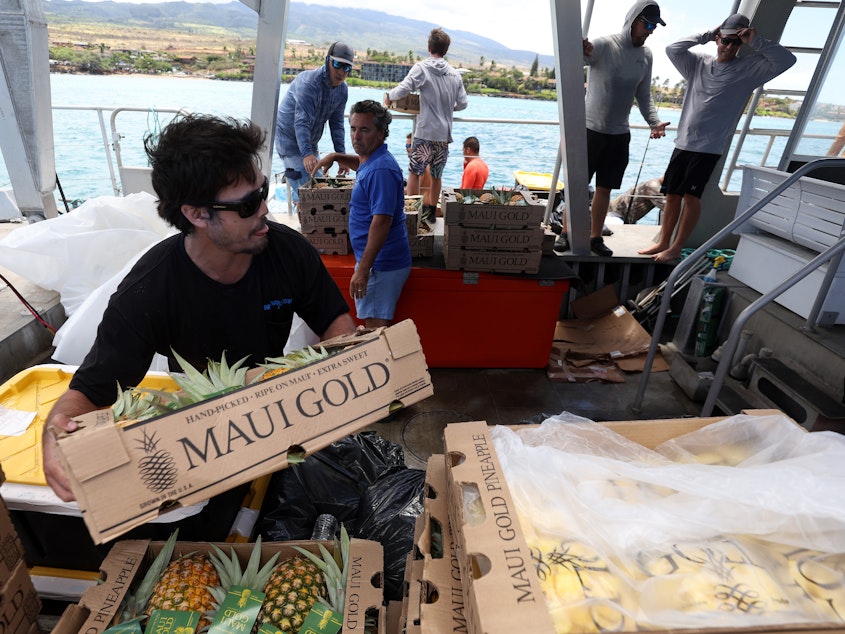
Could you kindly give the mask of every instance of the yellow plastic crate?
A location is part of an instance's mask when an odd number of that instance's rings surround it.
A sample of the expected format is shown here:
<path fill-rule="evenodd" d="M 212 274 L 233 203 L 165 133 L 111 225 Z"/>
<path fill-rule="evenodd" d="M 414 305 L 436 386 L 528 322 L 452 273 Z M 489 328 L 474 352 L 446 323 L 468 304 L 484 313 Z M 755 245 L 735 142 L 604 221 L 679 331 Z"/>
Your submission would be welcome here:
<path fill-rule="evenodd" d="M 54 403 L 67 389 L 75 368 L 71 366 L 41 365 L 22 370 L 0 387 L 0 403 L 4 408 L 37 413 L 35 419 L 21 436 L 0 436 L 0 463 L 8 481 L 24 484 L 47 485 L 43 470 L 41 441 L 43 425 Z M 179 388 L 170 377 L 163 373 L 149 373 L 139 385 L 153 389 L 174 391 Z"/>

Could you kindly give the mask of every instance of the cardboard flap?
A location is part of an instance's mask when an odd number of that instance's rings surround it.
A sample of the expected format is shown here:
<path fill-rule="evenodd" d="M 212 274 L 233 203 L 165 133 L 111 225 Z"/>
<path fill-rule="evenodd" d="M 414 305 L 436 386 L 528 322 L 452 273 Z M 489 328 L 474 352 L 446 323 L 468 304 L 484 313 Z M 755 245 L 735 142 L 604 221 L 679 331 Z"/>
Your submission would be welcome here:
<path fill-rule="evenodd" d="M 101 475 L 128 463 L 130 459 L 123 444 L 120 429 L 113 425 L 96 425 L 87 430 L 86 434 L 73 433 L 61 436 L 58 440 L 61 449 L 61 453 L 78 481 L 83 482 Z"/>
<path fill-rule="evenodd" d="M 411 319 L 407 319 L 399 323 L 384 331 L 384 336 L 390 349 L 394 359 L 399 359 L 418 350 L 420 345 L 419 338 L 415 325 Z"/>

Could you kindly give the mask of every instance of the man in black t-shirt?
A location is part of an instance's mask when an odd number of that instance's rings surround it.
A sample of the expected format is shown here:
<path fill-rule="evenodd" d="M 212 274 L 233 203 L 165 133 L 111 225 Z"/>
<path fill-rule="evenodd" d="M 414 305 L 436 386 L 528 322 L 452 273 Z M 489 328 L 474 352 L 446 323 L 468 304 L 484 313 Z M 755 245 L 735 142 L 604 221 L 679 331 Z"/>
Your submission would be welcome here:
<path fill-rule="evenodd" d="M 92 348 L 48 416 L 45 426 L 73 432 L 77 426 L 70 418 L 114 403 L 116 381 L 124 388 L 139 384 L 156 352 L 169 358 L 171 369 L 178 369 L 173 350 L 201 370 L 209 359 L 220 359 L 224 351 L 230 363 L 247 356 L 247 365 L 255 365 L 272 356 L 281 356 L 296 312 L 323 339 L 356 331 L 348 305 L 314 249 L 298 232 L 267 220 L 268 181 L 259 169 L 258 153 L 265 143 L 265 133 L 252 123 L 203 115 L 178 117 L 157 136 L 149 135 L 145 140 L 160 217 L 180 231 L 148 250 L 126 276 L 108 302 Z M 46 429 L 43 435 L 44 471 L 47 481 L 61 499 L 68 502 L 74 498 L 57 456 L 54 436 Z"/>

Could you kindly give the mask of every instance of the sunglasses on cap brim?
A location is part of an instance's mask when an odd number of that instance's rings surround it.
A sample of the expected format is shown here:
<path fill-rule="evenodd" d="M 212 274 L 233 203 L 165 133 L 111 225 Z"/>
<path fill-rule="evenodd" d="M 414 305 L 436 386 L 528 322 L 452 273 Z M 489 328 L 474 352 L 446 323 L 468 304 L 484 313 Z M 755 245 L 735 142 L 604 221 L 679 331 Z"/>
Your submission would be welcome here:
<path fill-rule="evenodd" d="M 215 211 L 232 211 L 238 214 L 242 218 L 248 218 L 256 214 L 260 208 L 262 202 L 267 200 L 269 193 L 269 183 L 267 177 L 265 177 L 261 187 L 251 192 L 241 200 L 228 202 L 220 201 L 216 201 L 204 203 L 191 203 L 196 207 L 205 207 Z"/>

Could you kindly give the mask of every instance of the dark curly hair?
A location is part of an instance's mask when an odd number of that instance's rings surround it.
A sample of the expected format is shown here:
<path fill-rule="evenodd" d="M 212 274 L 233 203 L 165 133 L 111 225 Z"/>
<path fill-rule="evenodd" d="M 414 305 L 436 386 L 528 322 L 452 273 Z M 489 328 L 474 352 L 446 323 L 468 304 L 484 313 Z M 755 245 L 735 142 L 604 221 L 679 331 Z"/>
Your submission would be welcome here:
<path fill-rule="evenodd" d="M 265 146 L 266 134 L 261 128 L 249 121 L 198 114 L 176 116 L 158 135 L 150 133 L 145 136 L 144 145 L 152 170 L 152 185 L 158 197 L 158 213 L 161 218 L 184 234 L 192 233 L 193 226 L 182 213 L 181 205 L 216 200 L 219 192 L 241 180 L 252 182 L 255 177 L 255 166 L 260 163 L 258 153 Z"/>
<path fill-rule="evenodd" d="M 373 115 L 373 122 L 377 129 L 384 133 L 385 140 L 389 135 L 389 125 L 392 121 L 392 114 L 380 103 L 373 100 L 363 100 L 353 104 L 350 110 L 350 115 L 355 114 L 362 114 L 369 113 Z"/>

